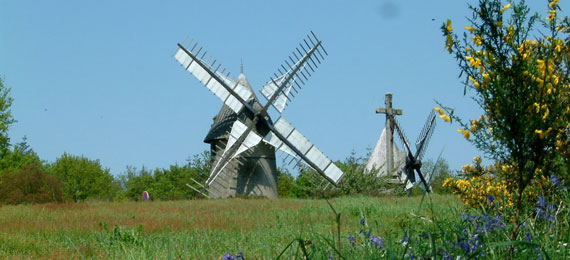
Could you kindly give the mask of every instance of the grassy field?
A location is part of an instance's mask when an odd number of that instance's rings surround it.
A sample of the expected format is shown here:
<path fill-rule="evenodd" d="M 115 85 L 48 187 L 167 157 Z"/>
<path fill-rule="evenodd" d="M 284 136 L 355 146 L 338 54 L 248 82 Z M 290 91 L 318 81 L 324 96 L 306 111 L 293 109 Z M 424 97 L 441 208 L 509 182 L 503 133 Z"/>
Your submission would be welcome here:
<path fill-rule="evenodd" d="M 71 258 L 170 259 L 176 258 L 189 259 L 220 259 L 227 253 L 235 254 L 242 251 L 246 259 L 274 259 L 294 238 L 310 239 L 315 236 L 332 237 L 336 229 L 335 217 L 325 200 L 282 199 L 278 200 L 244 199 L 223 200 L 206 200 L 151 202 L 97 202 L 7 206 L 0 207 L 0 258 L 17 259 L 36 258 L 67 259 Z M 341 236 L 345 239 L 348 233 L 355 234 L 360 228 L 361 212 L 364 213 L 375 232 L 385 237 L 401 237 L 403 232 L 399 225 L 409 214 L 417 211 L 422 197 L 384 197 L 380 198 L 364 197 L 345 197 L 330 200 L 336 210 L 341 213 Z M 461 203 L 453 196 L 432 195 L 435 212 L 446 212 L 462 209 Z M 342 239 L 343 247 L 348 247 L 348 240 Z"/>

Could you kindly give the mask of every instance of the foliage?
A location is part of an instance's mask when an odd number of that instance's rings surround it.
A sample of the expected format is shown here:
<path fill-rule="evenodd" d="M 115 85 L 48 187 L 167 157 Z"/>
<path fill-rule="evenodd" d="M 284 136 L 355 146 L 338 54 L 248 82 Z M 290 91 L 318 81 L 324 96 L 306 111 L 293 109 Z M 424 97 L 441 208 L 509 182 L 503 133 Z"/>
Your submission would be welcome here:
<path fill-rule="evenodd" d="M 45 172 L 39 165 L 31 163 L 21 167 L 17 171 L 13 172 L 6 171 L 0 178 L 0 204 L 40 203 L 53 202 L 63 202 L 62 184 L 56 177 Z"/>
<path fill-rule="evenodd" d="M 23 167 L 29 165 L 35 165 L 39 166 L 46 171 L 46 167 L 39 157 L 27 143 L 27 139 L 25 136 L 21 142 L 14 145 L 12 150 L 7 150 L 4 156 L 0 160 L 0 169 L 2 169 L 2 172 L 0 172 L 0 176 L 4 172 L 13 173 L 19 171 Z"/>
<path fill-rule="evenodd" d="M 3 81 L 0 77 L 0 161 L 9 150 L 9 145 L 10 139 L 8 133 L 9 128 L 12 123 L 17 122 L 13 119 L 10 108 L 14 99 L 9 96 L 11 90 L 3 85 Z"/>
<path fill-rule="evenodd" d="M 177 165 L 173 165 L 166 169 L 156 169 L 152 172 L 143 167 L 138 173 L 135 167 L 127 167 L 127 173 L 122 177 L 125 190 L 126 197 L 136 201 L 140 200 L 143 192 L 148 190 L 151 200 L 174 200 L 196 198 L 202 196 L 186 186 L 187 183 L 192 184 L 191 178 L 202 183 L 207 179 L 210 167 L 209 154 L 205 152 L 187 160 L 187 164 L 181 166 Z"/>
<path fill-rule="evenodd" d="M 99 160 L 91 160 L 83 156 L 75 156 L 65 153 L 50 166 L 49 172 L 58 177 L 64 185 L 63 191 L 66 199 L 76 201 L 84 201 L 87 199 L 109 199 L 113 198 L 113 194 L 109 194 L 113 178 L 110 174 L 108 169 L 103 169 Z"/>
<path fill-rule="evenodd" d="M 278 168 L 277 169 L 277 178 L 278 194 L 280 198 L 292 197 L 291 189 L 292 189 L 295 178 L 286 169 Z"/>
<path fill-rule="evenodd" d="M 469 208 L 463 211 L 456 208 L 436 209 L 431 196 L 421 198 L 428 200 L 428 208 L 424 209 L 421 202 L 418 209 L 412 212 L 398 215 L 398 225 L 403 233 L 387 232 L 382 219 L 369 218 L 365 212 L 361 211 L 360 227 L 345 234 L 342 247 L 338 244 L 334 235 L 310 234 L 298 239 L 301 256 L 305 258 L 333 259 L 337 257 L 341 259 L 450 259 L 567 259 L 570 255 L 570 248 L 568 243 L 570 236 L 567 231 L 570 227 L 570 211 L 568 207 L 570 199 L 563 182 L 555 178 L 550 182 L 557 190 L 559 204 L 552 203 L 542 196 L 532 205 L 533 211 L 521 216 L 524 221 L 520 227 L 512 220 L 520 214 L 509 207 L 502 207 L 505 202 L 489 195 L 481 208 Z M 505 238 L 514 233 L 518 235 L 511 241 L 505 242 Z M 470 178 L 481 178 L 487 176 L 474 176 Z M 523 232 L 513 232 L 519 228 Z M 291 251 L 290 244 L 286 249 Z"/>
<path fill-rule="evenodd" d="M 330 185 L 322 176 L 312 169 L 302 169 L 299 175 L 295 180 L 291 188 L 290 193 L 292 197 L 302 198 L 315 197 L 332 197 L 346 195 L 364 194 L 373 195 L 379 195 L 391 188 L 387 181 L 387 177 L 377 177 L 377 171 L 367 173 L 365 170 L 364 158 L 357 158 L 354 151 L 342 162 L 334 162 L 344 173 L 343 177 L 337 187 Z"/>
<path fill-rule="evenodd" d="M 473 99 L 486 112 L 478 119 L 466 123 L 456 116 L 451 116 L 462 126 L 459 130 L 465 137 L 488 156 L 501 164 L 511 166 L 508 170 L 496 172 L 506 180 L 514 184 L 512 188 L 517 196 L 516 207 L 520 212 L 523 200 L 523 192 L 536 177 L 558 174 L 564 179 L 568 180 L 568 172 L 561 172 L 554 161 L 562 155 L 567 164 L 570 159 L 567 152 L 570 135 L 570 80 L 568 66 L 570 59 L 569 23 L 567 18 L 559 19 L 557 12 L 559 8 L 556 0 L 549 2 L 549 13 L 544 21 L 537 15 L 528 16 L 530 11 L 523 1 L 517 3 L 513 2 L 503 6 L 499 0 L 481 0 L 478 6 L 470 6 L 473 12 L 470 26 L 465 27 L 468 32 L 464 34 L 461 42 L 453 31 L 450 20 L 442 26 L 448 51 L 454 55 L 466 80 L 465 87 L 474 91 Z M 537 21 L 547 33 L 537 35 L 537 40 L 531 40 Z M 502 19 L 510 14 L 509 19 Z"/>

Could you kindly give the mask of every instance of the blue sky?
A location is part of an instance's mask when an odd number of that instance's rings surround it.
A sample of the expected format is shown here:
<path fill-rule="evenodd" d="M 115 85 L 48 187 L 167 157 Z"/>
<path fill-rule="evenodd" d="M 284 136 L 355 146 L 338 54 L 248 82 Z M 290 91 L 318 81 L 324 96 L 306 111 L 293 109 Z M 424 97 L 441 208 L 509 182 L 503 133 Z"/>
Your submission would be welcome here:
<path fill-rule="evenodd" d="M 461 32 L 470 13 L 466 5 L 475 1 L 442 0 L 438 1 L 400 1 L 390 0 L 350 2 L 346 1 L 40 1 L 0 1 L 0 73 L 14 100 L 12 110 L 16 121 L 9 132 L 13 143 L 21 141 L 23 135 L 42 159 L 53 162 L 65 152 L 98 160 L 114 174 L 124 173 L 127 165 L 150 168 L 165 167 L 175 163 L 183 164 L 187 158 L 209 148 L 202 141 L 222 103 L 194 78 L 180 67 L 171 55 L 186 36 L 195 39 L 236 77 L 243 58 L 245 74 L 256 92 L 311 29 L 322 41 L 329 55 L 300 93 L 283 113 L 284 117 L 333 160 L 342 160 L 353 151 L 362 156 L 375 144 L 384 126 L 385 116 L 375 114 L 375 107 L 383 106 L 385 92 L 393 92 L 395 107 L 405 110 L 399 121 L 409 138 L 415 140 L 436 100 L 456 109 L 456 114 L 468 120 L 479 116 L 480 111 L 469 95 L 465 96 L 456 61 L 445 51 L 440 25 L 448 18 L 453 20 L 453 27 Z M 444 156 L 455 170 L 479 154 L 457 131 L 458 126 L 439 122 L 425 157 L 434 159 L 444 146 Z M 532 1 L 533 10 L 545 13 L 547 1 Z M 562 10 L 568 10 L 568 2 L 562 2 Z"/>

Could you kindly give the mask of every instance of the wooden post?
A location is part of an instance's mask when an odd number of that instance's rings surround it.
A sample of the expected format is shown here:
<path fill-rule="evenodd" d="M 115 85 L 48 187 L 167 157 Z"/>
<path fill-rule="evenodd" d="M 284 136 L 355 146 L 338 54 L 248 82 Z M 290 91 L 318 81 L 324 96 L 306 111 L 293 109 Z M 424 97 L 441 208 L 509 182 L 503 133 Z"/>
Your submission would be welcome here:
<path fill-rule="evenodd" d="M 394 123 L 391 119 L 395 116 L 404 114 L 402 109 L 392 109 L 392 93 L 387 93 L 385 96 L 385 108 L 377 108 L 375 113 L 382 113 L 386 114 L 386 145 L 386 174 L 394 174 L 394 158 L 393 151 L 394 143 L 393 141 Z"/>

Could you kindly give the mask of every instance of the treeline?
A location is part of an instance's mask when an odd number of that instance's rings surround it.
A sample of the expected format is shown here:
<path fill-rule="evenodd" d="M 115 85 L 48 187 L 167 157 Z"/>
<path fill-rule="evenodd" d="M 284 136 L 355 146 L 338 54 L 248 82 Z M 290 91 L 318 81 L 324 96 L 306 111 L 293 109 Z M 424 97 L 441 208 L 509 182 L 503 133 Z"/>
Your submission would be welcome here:
<path fill-rule="evenodd" d="M 142 199 L 142 193 L 147 190 L 152 200 L 176 200 L 201 198 L 200 194 L 187 187 L 185 183 L 191 183 L 191 178 L 204 183 L 210 171 L 209 152 L 204 152 L 189 158 L 184 165 L 175 164 L 163 169 L 153 169 L 128 167 L 124 173 L 115 176 L 97 160 L 65 153 L 51 163 L 41 160 L 29 146 L 24 138 L 22 142 L 15 144 L 0 160 L 0 204 L 40 203 L 53 202 L 79 202 L 91 200 L 120 201 L 129 200 L 138 201 Z M 352 154 L 342 162 L 335 162 L 345 173 L 342 181 L 338 187 L 333 187 L 313 170 L 303 170 L 295 177 L 285 169 L 278 169 L 278 192 L 280 197 L 312 198 L 317 197 L 331 197 L 343 195 L 358 194 L 379 195 L 401 191 L 401 186 L 390 184 L 386 178 L 377 178 L 374 173 L 364 174 L 364 160 Z M 449 175 L 448 165 L 444 163 L 433 183 L 435 188 L 440 180 Z"/>
<path fill-rule="evenodd" d="M 143 191 L 149 191 L 152 199 L 165 200 L 191 199 L 198 197 L 197 193 L 185 186 L 191 178 L 201 181 L 205 181 L 209 169 L 207 153 L 195 156 L 183 165 L 173 165 L 166 169 L 156 169 L 152 171 L 145 168 L 138 170 L 133 167 L 127 167 L 126 172 L 117 176 L 113 176 L 110 171 L 102 166 L 99 160 L 94 160 L 81 156 L 72 155 L 65 153 L 54 162 L 50 163 L 41 160 L 35 152 L 29 147 L 24 139 L 21 143 L 14 145 L 12 149 L 6 151 L 0 160 L 0 204 L 40 203 L 51 202 L 79 202 L 89 200 L 119 201 L 124 200 L 140 200 Z"/>

